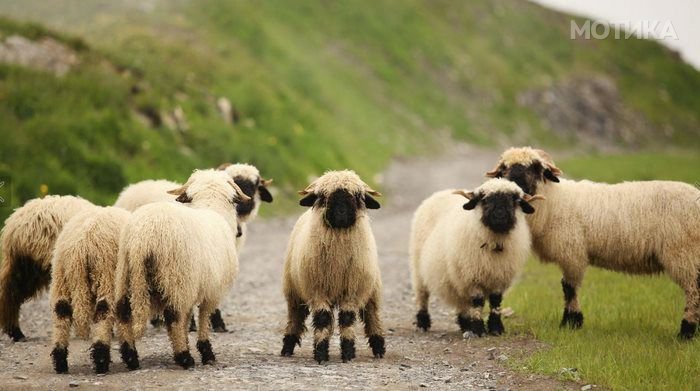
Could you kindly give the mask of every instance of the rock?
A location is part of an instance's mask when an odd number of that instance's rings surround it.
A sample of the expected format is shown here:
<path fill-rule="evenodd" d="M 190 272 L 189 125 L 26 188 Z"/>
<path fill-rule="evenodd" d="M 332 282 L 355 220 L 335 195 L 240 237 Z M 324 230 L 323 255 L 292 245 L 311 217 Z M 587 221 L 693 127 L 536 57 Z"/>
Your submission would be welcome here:
<path fill-rule="evenodd" d="M 227 124 L 231 124 L 233 122 L 232 113 L 232 105 L 228 98 L 224 97 L 219 97 L 216 103 L 219 113 L 223 119 Z"/>
<path fill-rule="evenodd" d="M 78 381 L 70 381 L 69 383 L 69 387 L 74 388 L 79 386 L 80 385 Z"/>
<path fill-rule="evenodd" d="M 508 357 L 506 355 L 502 354 L 497 357 L 497 360 L 503 362 L 508 360 Z"/>
<path fill-rule="evenodd" d="M 588 384 L 583 386 L 579 389 L 582 391 L 587 391 L 592 389 L 594 387 L 590 384 Z"/>
<path fill-rule="evenodd" d="M 498 352 L 497 348 L 493 347 L 487 349 L 488 359 L 490 360 L 494 360 L 496 357 L 496 355 Z"/>
<path fill-rule="evenodd" d="M 0 42 L 0 63 L 12 64 L 34 69 L 50 72 L 57 76 L 63 76 L 75 65 L 79 63 L 77 54 L 72 50 L 53 38 L 47 37 L 34 41 L 19 35 L 12 35 Z"/>
<path fill-rule="evenodd" d="M 463 339 L 469 339 L 478 338 L 478 336 L 474 333 L 471 331 L 467 331 L 462 334 Z"/>
<path fill-rule="evenodd" d="M 505 307 L 501 309 L 501 315 L 503 318 L 507 318 L 512 316 L 516 313 L 515 312 L 511 307 Z"/>
<path fill-rule="evenodd" d="M 28 378 L 27 376 L 21 375 L 17 375 L 13 376 L 14 379 L 21 380 L 27 380 Z"/>

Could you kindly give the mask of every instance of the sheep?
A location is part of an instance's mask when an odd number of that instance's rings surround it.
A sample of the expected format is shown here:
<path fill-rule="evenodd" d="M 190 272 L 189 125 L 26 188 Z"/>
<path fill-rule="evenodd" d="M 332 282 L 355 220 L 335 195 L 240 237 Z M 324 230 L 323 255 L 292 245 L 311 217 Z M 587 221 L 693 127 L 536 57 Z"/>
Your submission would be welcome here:
<path fill-rule="evenodd" d="M 71 324 L 75 327 L 76 334 L 85 339 L 89 338 L 91 322 L 96 326 L 91 349 L 91 356 L 96 373 L 105 373 L 109 370 L 110 356 L 110 343 L 112 334 L 114 299 L 114 272 L 117 262 L 118 247 L 121 229 L 127 224 L 131 214 L 124 209 L 113 207 L 102 207 L 80 213 L 67 223 L 56 241 L 52 263 L 50 302 L 53 309 L 53 348 L 51 355 L 56 373 L 67 373 L 68 369 L 67 358 Z"/>
<path fill-rule="evenodd" d="M 314 359 L 320 363 L 329 360 L 329 340 L 333 332 L 333 310 L 337 307 L 342 361 L 347 362 L 355 357 L 355 338 L 353 326 L 358 312 L 364 324 L 365 333 L 375 358 L 382 358 L 385 353 L 384 330 L 379 316 L 380 308 L 381 281 L 375 242 L 366 209 L 378 209 L 381 205 L 372 197 L 381 195 L 366 184 L 352 170 L 327 172 L 302 191 L 300 205 L 311 208 L 301 215 L 293 228 L 286 253 L 283 280 L 283 291 L 288 305 L 288 320 L 283 340 L 282 356 L 293 356 L 295 345 L 300 345 L 301 336 L 305 330 L 305 321 L 309 313 L 313 313 L 314 341 Z"/>
<path fill-rule="evenodd" d="M 542 194 L 547 200 L 536 214 L 528 217 L 535 252 L 542 261 L 557 264 L 563 272 L 562 284 L 565 304 L 561 327 L 580 328 L 583 324 L 583 315 L 578 302 L 577 292 L 581 285 L 586 267 L 590 265 L 630 274 L 651 274 L 664 272 L 685 291 L 686 305 L 678 336 L 683 339 L 693 339 L 700 314 L 700 191 L 689 184 L 669 181 L 646 181 L 611 184 L 561 179 L 562 172 L 546 152 L 528 147 L 506 149 L 494 169 L 485 175 L 489 177 L 503 177 L 515 182 L 528 194 Z"/>
<path fill-rule="evenodd" d="M 239 223 L 236 239 L 236 250 L 240 253 L 246 239 L 247 223 L 251 222 L 257 215 L 261 201 L 270 203 L 274 200 L 268 188 L 273 179 L 263 179 L 255 166 L 249 164 L 239 163 L 234 164 L 228 163 L 223 163 L 216 168 L 225 171 L 251 200 L 237 204 L 238 219 Z M 182 185 L 165 180 L 147 180 L 130 185 L 123 190 L 114 205 L 132 211 L 139 207 L 152 202 L 174 200 L 173 196 L 166 192 Z M 215 332 L 228 332 L 220 310 L 216 309 L 211 316 L 211 324 Z M 190 323 L 190 331 L 196 331 L 196 325 L 193 317 Z M 160 319 L 153 319 L 152 323 L 155 327 L 160 323 Z"/>
<path fill-rule="evenodd" d="M 181 184 L 162 179 L 157 180 L 146 180 L 132 184 L 123 189 L 113 206 L 125 209 L 131 212 L 144 205 L 156 202 L 173 201 L 175 197 L 167 193 L 167 191 L 180 187 Z"/>
<path fill-rule="evenodd" d="M 423 201 L 415 213 L 412 224 L 409 248 L 411 272 L 417 307 L 416 325 L 425 332 L 432 326 L 428 309 L 430 293 L 435 292 L 448 304 L 457 309 L 457 322 L 464 336 L 476 335 L 480 337 L 487 332 L 481 313 L 487 296 L 489 301 L 488 333 L 500 336 L 504 331 L 500 310 L 503 293 L 508 289 L 526 261 L 530 250 L 530 234 L 524 216 L 535 211 L 529 202 L 541 198 L 528 196 L 515 184 L 504 179 L 493 179 L 486 182 L 470 193 L 460 190 L 444 190 L 435 193 Z M 459 195 L 468 198 L 467 204 Z"/>
<path fill-rule="evenodd" d="M 3 261 L 0 270 L 0 324 L 4 332 L 15 342 L 24 341 L 27 339 L 19 326 L 19 317 L 21 305 L 30 298 L 35 297 L 50 284 L 51 260 L 55 242 L 64 225 L 79 212 L 96 207 L 88 201 L 78 197 L 68 196 L 47 196 L 31 200 L 13 212 L 6 220 L 0 236 L 3 252 Z"/>
<path fill-rule="evenodd" d="M 159 202 L 146 205 L 136 210 L 121 233 L 115 283 L 117 327 L 122 359 L 130 370 L 140 367 L 134 340 L 142 336 L 151 311 L 162 312 L 174 352 L 174 361 L 184 369 L 195 365 L 188 346 L 187 326 L 193 307 L 199 304 L 198 348 L 203 364 L 213 363 L 215 358 L 209 339 L 210 315 L 232 283 L 238 272 L 238 259 L 235 246 L 230 245 L 235 239 L 237 229 L 236 204 L 250 200 L 225 172 L 213 170 L 200 170 L 194 172 L 183 186 L 169 191 L 179 202 Z"/>

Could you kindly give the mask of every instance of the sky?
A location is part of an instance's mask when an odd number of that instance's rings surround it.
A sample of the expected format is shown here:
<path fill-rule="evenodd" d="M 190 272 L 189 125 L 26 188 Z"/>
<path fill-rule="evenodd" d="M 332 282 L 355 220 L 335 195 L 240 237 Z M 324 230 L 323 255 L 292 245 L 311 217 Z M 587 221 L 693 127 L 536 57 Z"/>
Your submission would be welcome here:
<path fill-rule="evenodd" d="M 660 42 L 680 52 L 684 60 L 692 64 L 700 71 L 700 1 L 696 0 L 531 0 L 537 3 L 559 10 L 575 14 L 589 17 L 596 20 L 611 22 L 627 22 L 634 23 L 642 21 L 659 22 L 660 29 L 669 21 L 679 40 L 671 39 L 665 39 Z"/>

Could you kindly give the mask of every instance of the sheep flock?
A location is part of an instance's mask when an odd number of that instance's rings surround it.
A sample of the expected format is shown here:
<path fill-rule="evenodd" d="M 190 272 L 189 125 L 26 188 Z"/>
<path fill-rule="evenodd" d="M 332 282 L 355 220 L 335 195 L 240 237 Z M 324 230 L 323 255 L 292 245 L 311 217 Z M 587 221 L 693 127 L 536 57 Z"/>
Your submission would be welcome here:
<path fill-rule="evenodd" d="M 67 373 L 71 329 L 78 338 L 91 339 L 90 355 L 95 373 L 105 373 L 110 370 L 112 340 L 116 337 L 122 362 L 130 371 L 141 367 L 138 344 L 150 321 L 156 328 L 163 324 L 172 345 L 172 360 L 184 369 L 195 366 L 188 339 L 188 331 L 197 331 L 196 346 L 202 365 L 217 361 L 210 333 L 227 331 L 219 305 L 238 277 L 241 252 L 262 202 L 273 202 L 272 180 L 263 178 L 255 165 L 224 163 L 215 168 L 194 170 L 184 184 L 166 180 L 144 180 L 124 188 L 113 206 L 99 206 L 79 197 L 51 195 L 29 201 L 8 216 L 1 231 L 2 261 L 0 268 L 0 328 L 16 343 L 27 340 L 19 321 L 22 304 L 49 289 L 53 326 L 50 356 L 56 373 Z M 700 191 L 691 185 L 669 181 L 646 181 L 611 184 L 566 179 L 549 154 L 541 149 L 518 147 L 505 150 L 482 184 L 473 189 L 437 189 L 416 208 L 410 230 L 406 268 L 410 269 L 417 313 L 401 321 L 425 333 L 432 328 L 429 302 L 432 295 L 454 310 L 456 322 L 464 339 L 505 333 L 501 304 L 531 255 L 561 268 L 564 305 L 560 327 L 578 329 L 585 319 L 578 300 L 586 268 L 592 266 L 629 274 L 665 273 L 684 291 L 686 302 L 678 333 L 679 339 L 693 339 L 700 317 Z M 387 354 L 382 311 L 382 281 L 371 219 L 381 196 L 351 170 L 328 171 L 300 191 L 299 206 L 306 208 L 290 231 L 280 289 L 287 304 L 287 322 L 281 337 L 281 356 L 290 357 L 301 343 L 310 316 L 312 328 L 313 360 L 322 363 L 330 360 L 330 344 L 337 321 L 340 359 L 347 363 L 363 352 L 356 352 L 355 326 L 362 324 L 372 357 L 379 359 Z"/>

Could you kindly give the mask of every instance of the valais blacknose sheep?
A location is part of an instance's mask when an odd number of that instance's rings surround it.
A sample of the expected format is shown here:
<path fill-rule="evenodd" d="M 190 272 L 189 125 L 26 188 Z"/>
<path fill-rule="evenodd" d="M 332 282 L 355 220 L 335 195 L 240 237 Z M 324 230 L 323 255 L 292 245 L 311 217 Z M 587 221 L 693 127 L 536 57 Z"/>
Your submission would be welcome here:
<path fill-rule="evenodd" d="M 314 359 L 320 363 L 329 359 L 329 340 L 333 332 L 333 312 L 337 307 L 342 361 L 347 362 L 355 357 L 355 342 L 354 323 L 358 312 L 365 326 L 365 332 L 375 357 L 383 357 L 385 351 L 383 330 L 379 316 L 381 289 L 381 283 L 375 242 L 366 209 L 377 209 L 381 206 L 372 196 L 380 195 L 360 179 L 352 170 L 327 172 L 299 193 L 303 196 L 299 205 L 311 208 L 300 216 L 292 231 L 286 254 L 283 281 L 283 289 L 288 307 L 288 321 L 283 340 L 282 356 L 291 356 L 305 329 L 305 319 L 311 312 L 313 317 L 314 337 Z"/>
<path fill-rule="evenodd" d="M 538 198 L 527 195 L 515 184 L 504 179 L 491 179 L 471 192 L 446 190 L 435 193 L 424 201 L 416 211 L 413 219 L 409 249 L 413 284 L 418 310 L 416 317 L 418 327 L 427 331 L 431 325 L 428 307 L 430 294 L 435 293 L 448 304 L 456 309 L 458 323 L 462 332 L 482 336 L 486 331 L 482 315 L 485 299 L 489 300 L 488 332 L 494 335 L 502 334 L 504 329 L 500 314 L 501 297 L 520 271 L 529 254 L 531 244 L 529 230 L 524 215 L 535 212 L 529 201 Z"/>
<path fill-rule="evenodd" d="M 187 331 L 191 311 L 195 305 L 199 305 L 198 349 L 204 365 L 216 361 L 209 339 L 209 316 L 229 289 L 238 272 L 238 257 L 234 242 L 237 229 L 236 204 L 250 200 L 225 172 L 214 170 L 202 170 L 194 172 L 183 186 L 170 191 L 178 202 L 160 202 L 146 205 L 136 210 L 121 235 L 115 289 L 117 320 L 122 359 L 131 370 L 139 367 L 135 339 L 141 337 L 152 311 L 163 314 L 173 349 L 175 362 L 184 368 L 193 367 L 194 361 L 189 351 Z"/>
<path fill-rule="evenodd" d="M 558 264 L 563 273 L 562 285 L 564 293 L 565 307 L 561 326 L 582 327 L 583 319 L 577 296 L 587 265 L 633 274 L 647 274 L 665 272 L 685 291 L 686 305 L 679 336 L 688 340 L 694 336 L 699 319 L 700 307 L 700 191 L 685 183 L 666 181 L 627 182 L 611 184 L 560 179 L 561 172 L 546 152 L 528 147 L 506 149 L 495 168 L 486 175 L 490 177 L 503 177 L 515 182 L 528 194 L 541 194 L 548 200 L 528 219 L 534 250 L 542 261 Z"/>
<path fill-rule="evenodd" d="M 235 244 L 239 253 L 245 242 L 247 229 L 246 224 L 254 220 L 257 215 L 261 201 L 270 203 L 274 200 L 268 188 L 273 179 L 263 179 L 255 166 L 249 164 L 239 163 L 234 164 L 228 163 L 223 163 L 217 169 L 226 172 L 251 200 L 237 204 L 238 224 Z M 182 185 L 166 180 L 145 180 L 126 187 L 120 194 L 114 205 L 132 211 L 144 205 L 154 202 L 175 200 L 175 197 L 167 192 Z M 227 332 L 226 326 L 220 311 L 216 309 L 211 316 L 211 322 L 213 330 L 219 332 Z M 195 332 L 196 326 L 192 320 L 190 329 Z M 155 318 L 152 323 L 158 324 Z"/>
<path fill-rule="evenodd" d="M 104 207 L 83 212 L 77 215 L 66 224 L 56 242 L 52 263 L 52 282 L 50 292 L 50 301 L 53 312 L 53 348 L 51 355 L 56 373 L 66 373 L 68 369 L 67 358 L 71 324 L 80 338 L 88 339 L 90 332 L 90 325 L 94 323 L 93 343 L 91 347 L 91 356 L 96 374 L 108 372 L 110 361 L 110 346 L 114 317 L 114 279 L 121 230 L 127 223 L 131 214 L 122 208 Z"/>
<path fill-rule="evenodd" d="M 15 341 L 23 341 L 25 337 L 19 326 L 20 307 L 28 299 L 35 296 L 43 289 L 48 287 L 51 277 L 51 259 L 56 240 L 64 225 L 79 212 L 96 207 L 90 202 L 78 197 L 68 196 L 45 196 L 47 197 L 30 200 L 11 214 L 6 220 L 0 236 L 2 244 L 3 260 L 0 269 L 0 326 Z"/>

